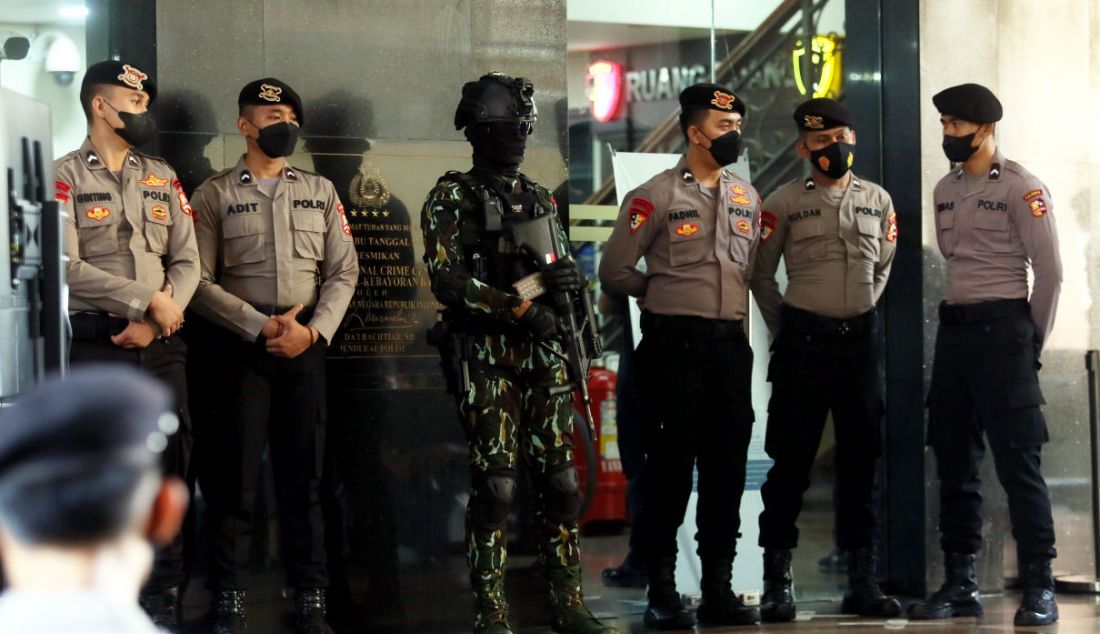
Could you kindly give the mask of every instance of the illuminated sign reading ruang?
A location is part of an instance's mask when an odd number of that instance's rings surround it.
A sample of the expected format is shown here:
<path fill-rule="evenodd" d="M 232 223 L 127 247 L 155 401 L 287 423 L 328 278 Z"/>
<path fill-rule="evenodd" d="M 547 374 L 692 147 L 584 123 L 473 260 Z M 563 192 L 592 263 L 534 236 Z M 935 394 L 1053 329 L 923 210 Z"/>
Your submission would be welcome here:
<path fill-rule="evenodd" d="M 586 80 L 586 95 L 590 103 L 592 115 L 598 121 L 605 122 L 613 120 L 621 114 L 622 96 L 622 66 L 617 62 L 597 61 L 589 65 Z"/>
<path fill-rule="evenodd" d="M 802 72 L 802 65 L 809 63 L 818 69 L 819 74 L 815 79 L 812 89 L 812 97 L 817 98 L 823 97 L 836 98 L 840 92 L 841 76 L 841 52 L 838 46 L 838 40 L 836 36 L 828 35 L 819 35 L 812 38 L 811 43 L 810 57 L 807 61 L 807 51 L 802 40 L 797 41 L 792 54 L 794 78 L 798 89 L 802 95 L 806 95 L 809 91 L 805 85 Z"/>
<path fill-rule="evenodd" d="M 676 99 L 682 90 L 692 85 L 709 80 L 709 76 L 707 68 L 699 63 L 691 66 L 675 67 L 663 67 L 656 69 L 630 71 L 626 73 L 626 82 L 629 101 L 633 103 Z"/>

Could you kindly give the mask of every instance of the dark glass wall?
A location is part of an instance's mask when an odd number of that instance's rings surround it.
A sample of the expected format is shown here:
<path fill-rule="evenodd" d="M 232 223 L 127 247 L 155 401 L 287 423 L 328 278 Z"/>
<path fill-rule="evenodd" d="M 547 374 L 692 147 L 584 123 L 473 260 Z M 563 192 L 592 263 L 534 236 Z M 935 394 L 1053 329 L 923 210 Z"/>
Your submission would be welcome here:
<path fill-rule="evenodd" d="M 330 602 L 335 617 L 355 624 L 349 631 L 451 631 L 468 627 L 472 617 L 462 544 L 468 481 L 466 447 L 450 396 L 444 392 L 435 349 L 428 346 L 423 333 L 436 319 L 436 307 L 422 262 L 419 214 L 424 197 L 444 171 L 469 169 L 469 147 L 452 123 L 462 84 L 492 70 L 533 79 L 540 116 L 523 171 L 552 190 L 565 179 L 564 128 L 554 104 L 565 96 L 565 1 L 523 0 L 193 0 L 156 3 L 156 63 L 159 86 L 159 152 L 175 166 L 189 192 L 211 174 L 234 165 L 246 147 L 236 128 L 238 92 L 246 82 L 271 75 L 292 85 L 304 100 L 304 141 L 289 162 L 332 179 L 348 213 L 360 261 L 360 282 L 343 326 L 330 347 L 326 506 L 332 586 Z M 275 523 L 257 528 L 257 579 L 250 603 L 260 623 L 274 623 L 289 604 L 280 603 Z M 200 610 L 203 596 L 191 594 L 188 601 Z"/>

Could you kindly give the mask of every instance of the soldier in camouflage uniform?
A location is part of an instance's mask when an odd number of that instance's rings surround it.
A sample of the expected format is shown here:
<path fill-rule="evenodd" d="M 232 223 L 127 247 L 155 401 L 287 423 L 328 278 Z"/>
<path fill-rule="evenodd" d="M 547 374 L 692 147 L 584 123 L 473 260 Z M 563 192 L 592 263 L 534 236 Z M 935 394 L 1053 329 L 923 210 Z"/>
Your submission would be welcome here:
<path fill-rule="evenodd" d="M 458 405 L 469 443 L 473 490 L 467 510 L 467 551 L 476 609 L 475 633 L 510 634 L 503 581 L 509 508 L 516 488 L 517 458 L 521 454 L 533 476 L 536 491 L 540 555 L 550 587 L 555 631 L 583 634 L 614 634 L 616 630 L 597 621 L 583 604 L 578 533 L 578 477 L 573 465 L 572 419 L 569 390 L 554 390 L 569 382 L 556 339 L 561 325 L 551 304 L 541 302 L 554 293 L 577 292 L 585 283 L 568 255 L 543 272 L 543 285 L 548 292 L 535 301 L 524 299 L 511 285 L 536 269 L 534 261 L 506 238 L 509 225 L 558 212 L 549 192 L 517 171 L 536 117 L 531 81 L 493 73 L 465 85 L 454 123 L 473 145 L 473 169 L 466 173 L 448 172 L 429 194 L 422 211 L 425 254 L 435 296 L 447 307 L 443 321 L 458 349 L 443 352 L 461 357 L 468 371 L 458 388 Z M 560 242 L 568 242 L 557 220 Z"/>

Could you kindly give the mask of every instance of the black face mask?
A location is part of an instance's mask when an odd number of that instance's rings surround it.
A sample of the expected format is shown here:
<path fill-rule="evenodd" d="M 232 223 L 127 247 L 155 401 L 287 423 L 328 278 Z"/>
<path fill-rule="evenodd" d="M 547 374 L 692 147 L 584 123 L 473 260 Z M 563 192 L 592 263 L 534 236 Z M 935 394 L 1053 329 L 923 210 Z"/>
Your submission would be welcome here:
<path fill-rule="evenodd" d="M 114 128 L 115 132 L 127 143 L 133 147 L 142 146 L 151 140 L 156 132 L 156 124 L 150 113 L 146 112 L 138 114 L 129 112 L 120 111 L 111 104 L 105 101 L 111 108 L 115 110 L 123 124 L 122 128 Z"/>
<path fill-rule="evenodd" d="M 736 162 L 740 154 L 741 146 L 741 133 L 735 130 L 732 130 L 712 140 L 709 152 L 719 166 L 725 166 Z"/>
<path fill-rule="evenodd" d="M 944 135 L 942 146 L 946 156 L 952 163 L 961 163 L 966 161 L 976 152 L 978 148 L 971 145 L 976 136 L 976 132 L 969 135 L 959 137 Z"/>
<path fill-rule="evenodd" d="M 515 172 L 524 159 L 527 139 L 527 128 L 521 125 L 502 122 L 491 122 L 491 123 L 466 127 L 466 135 L 474 150 L 474 164 L 482 164 L 496 171 Z"/>
<path fill-rule="evenodd" d="M 299 137 L 300 127 L 289 122 L 279 122 L 260 128 L 257 143 L 263 153 L 272 159 L 289 156 L 293 153 Z"/>
<path fill-rule="evenodd" d="M 815 168 L 827 177 L 834 179 L 842 178 L 850 169 L 854 161 L 854 145 L 842 142 L 835 142 L 823 148 L 810 152 L 810 161 Z"/>

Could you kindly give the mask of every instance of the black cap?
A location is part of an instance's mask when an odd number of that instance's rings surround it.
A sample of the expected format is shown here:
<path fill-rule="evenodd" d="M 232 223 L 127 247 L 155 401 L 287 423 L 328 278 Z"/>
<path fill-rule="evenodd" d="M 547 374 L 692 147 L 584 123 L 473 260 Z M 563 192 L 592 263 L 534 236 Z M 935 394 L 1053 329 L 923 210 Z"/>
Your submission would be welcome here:
<path fill-rule="evenodd" d="M 304 113 L 301 99 L 297 93 L 286 83 L 274 78 L 269 77 L 250 82 L 243 87 L 238 97 L 238 106 L 253 105 L 269 106 L 274 105 L 289 105 L 295 113 L 299 126 L 304 125 Z"/>
<path fill-rule="evenodd" d="M 701 83 L 690 86 L 682 91 L 679 96 L 679 102 L 683 112 L 706 109 L 715 110 L 721 112 L 736 112 L 745 117 L 746 109 L 743 101 L 727 88 L 714 83 Z"/>
<path fill-rule="evenodd" d="M 156 84 L 149 78 L 148 74 L 132 65 L 121 61 L 113 60 L 109 60 L 93 64 L 87 70 L 82 81 L 82 93 L 90 86 L 102 84 L 119 86 L 135 90 L 141 90 L 147 93 L 151 102 L 156 98 L 157 92 Z"/>
<path fill-rule="evenodd" d="M 999 121 L 1003 115 L 1002 105 L 995 95 L 987 88 L 978 84 L 969 83 L 950 87 L 938 93 L 932 97 L 933 103 L 940 113 L 975 123 L 991 123 Z"/>
<path fill-rule="evenodd" d="M 827 98 L 815 98 L 804 102 L 795 109 L 793 117 L 798 128 L 804 131 L 810 131 L 823 130 L 846 126 L 854 129 L 854 119 L 846 108 L 835 100 Z"/>
<path fill-rule="evenodd" d="M 472 123 L 505 122 L 514 122 L 526 124 L 532 127 L 537 120 L 538 115 L 534 97 L 534 87 L 530 79 L 523 77 L 514 77 L 497 72 L 493 72 L 482 76 L 478 80 L 464 84 L 462 91 L 462 97 L 456 110 L 454 123 L 457 131 Z"/>
<path fill-rule="evenodd" d="M 93 472 L 107 464 L 122 463 L 139 467 L 158 468 L 161 453 L 167 445 L 167 436 L 176 432 L 179 422 L 172 410 L 170 393 L 159 382 L 125 366 L 104 364 L 83 366 L 72 371 L 67 377 L 51 379 L 17 399 L 14 405 L 0 410 L 0 491 L 11 486 L 19 487 Z"/>

